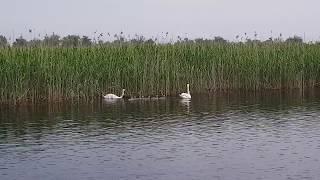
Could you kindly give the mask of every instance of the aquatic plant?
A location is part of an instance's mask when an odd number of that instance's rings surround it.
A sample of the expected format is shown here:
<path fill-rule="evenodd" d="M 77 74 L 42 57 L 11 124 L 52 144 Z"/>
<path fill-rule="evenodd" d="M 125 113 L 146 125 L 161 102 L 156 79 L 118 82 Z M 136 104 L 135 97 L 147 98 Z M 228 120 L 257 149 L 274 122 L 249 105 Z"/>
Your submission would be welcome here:
<path fill-rule="evenodd" d="M 195 43 L 158 44 L 152 43 L 114 43 L 101 46 L 65 48 L 59 47 L 14 47 L 0 48 L 0 102 L 16 102 L 28 100 L 33 102 L 41 100 L 56 101 L 66 99 L 76 99 L 91 100 L 95 98 L 100 98 L 103 93 L 119 93 L 124 87 L 131 96 L 166 95 L 175 95 L 185 89 L 185 83 L 191 84 L 191 93 L 210 93 L 216 91 L 238 90 L 255 91 L 270 89 L 302 89 L 316 87 L 320 81 L 320 44 L 287 43 L 214 43 L 199 42 Z"/>

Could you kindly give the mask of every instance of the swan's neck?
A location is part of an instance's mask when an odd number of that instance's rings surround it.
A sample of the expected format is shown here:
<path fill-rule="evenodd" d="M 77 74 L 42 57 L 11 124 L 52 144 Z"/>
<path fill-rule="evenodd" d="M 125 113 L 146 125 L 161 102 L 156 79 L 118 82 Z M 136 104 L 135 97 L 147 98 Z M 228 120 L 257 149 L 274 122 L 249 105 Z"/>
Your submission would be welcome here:
<path fill-rule="evenodd" d="M 189 85 L 187 85 L 187 93 L 190 94 Z"/>
<path fill-rule="evenodd" d="M 120 97 L 121 98 L 123 98 L 124 94 L 124 91 L 122 91 L 122 93 Z"/>

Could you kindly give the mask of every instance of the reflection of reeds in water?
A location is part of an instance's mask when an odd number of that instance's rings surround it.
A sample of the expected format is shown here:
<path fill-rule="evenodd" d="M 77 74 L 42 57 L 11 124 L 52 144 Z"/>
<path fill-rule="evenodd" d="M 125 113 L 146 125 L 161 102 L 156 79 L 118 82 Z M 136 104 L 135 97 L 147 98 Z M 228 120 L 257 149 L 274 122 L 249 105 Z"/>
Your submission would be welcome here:
<path fill-rule="evenodd" d="M 123 44 L 82 48 L 0 48 L 0 102 L 15 102 L 29 100 L 34 102 L 43 100 L 60 101 L 64 99 L 85 100 L 89 101 L 106 93 L 119 93 L 121 88 L 126 88 L 129 95 L 147 96 L 152 95 L 175 95 L 185 89 L 185 83 L 189 82 L 192 86 L 192 93 L 206 93 L 214 91 L 235 90 L 250 90 L 255 91 L 267 89 L 290 89 L 320 86 L 320 51 L 319 45 L 301 44 L 244 44 L 240 43 L 216 44 L 194 43 L 192 44 L 168 44 L 164 45 L 148 44 Z"/>

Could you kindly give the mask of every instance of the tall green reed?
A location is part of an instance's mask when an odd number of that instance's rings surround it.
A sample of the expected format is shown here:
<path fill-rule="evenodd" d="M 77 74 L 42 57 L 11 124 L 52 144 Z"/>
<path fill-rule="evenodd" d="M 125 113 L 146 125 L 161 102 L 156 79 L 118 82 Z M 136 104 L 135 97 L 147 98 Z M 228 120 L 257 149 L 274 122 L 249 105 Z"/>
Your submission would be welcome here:
<path fill-rule="evenodd" d="M 75 99 L 90 100 L 97 98 L 106 93 L 120 93 L 122 88 L 127 89 L 127 93 L 133 96 L 164 95 L 175 95 L 179 92 L 184 91 L 186 83 L 190 83 L 192 93 L 206 93 L 214 91 L 243 90 L 249 90 L 256 91 L 270 89 L 297 89 L 312 88 L 319 85 L 320 75 L 320 46 L 315 44 L 279 43 L 264 44 L 222 43 L 179 43 L 174 44 L 118 44 L 81 48 L 51 48 L 47 47 L 19 48 L 0 48 L 0 102 L 18 102 L 27 100 L 35 102 L 40 100 L 57 101 L 65 99 Z"/>

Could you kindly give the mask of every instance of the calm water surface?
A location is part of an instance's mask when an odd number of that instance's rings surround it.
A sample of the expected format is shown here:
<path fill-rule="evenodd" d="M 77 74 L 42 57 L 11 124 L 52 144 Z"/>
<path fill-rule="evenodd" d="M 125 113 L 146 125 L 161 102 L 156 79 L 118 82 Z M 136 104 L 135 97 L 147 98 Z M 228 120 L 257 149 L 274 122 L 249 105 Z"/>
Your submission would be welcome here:
<path fill-rule="evenodd" d="M 0 180 L 12 179 L 25 180 L 46 179 L 50 180 L 77 179 L 116 179 L 159 179 L 164 180 L 179 179 L 183 180 L 196 179 L 240 180 L 259 179 L 320 179 L 320 96 L 315 93 L 302 97 L 298 94 L 289 94 L 269 93 L 271 94 L 245 95 L 194 96 L 191 101 L 185 101 L 175 98 L 160 100 L 139 100 L 108 102 L 103 101 L 92 104 L 73 104 L 69 103 L 45 105 L 12 107 L 0 106 Z"/>

